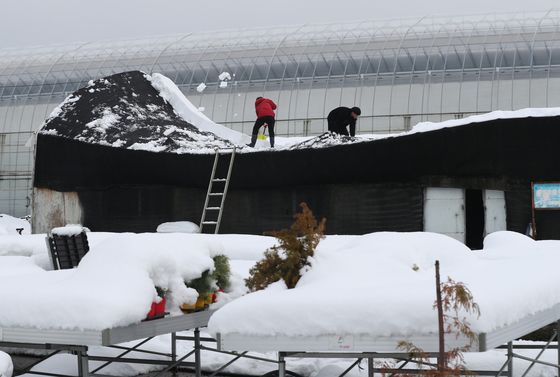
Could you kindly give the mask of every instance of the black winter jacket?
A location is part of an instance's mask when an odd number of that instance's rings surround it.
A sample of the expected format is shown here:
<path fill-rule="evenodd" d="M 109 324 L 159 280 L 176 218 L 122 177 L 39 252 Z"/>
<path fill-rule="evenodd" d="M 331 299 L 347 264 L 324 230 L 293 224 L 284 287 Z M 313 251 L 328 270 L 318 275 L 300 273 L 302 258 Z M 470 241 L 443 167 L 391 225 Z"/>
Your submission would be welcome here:
<path fill-rule="evenodd" d="M 355 136 L 356 120 L 352 118 L 351 114 L 352 110 L 347 107 L 338 107 L 333 110 L 329 113 L 327 118 L 328 122 L 328 130 L 339 134 L 348 136 L 347 126 L 350 126 L 350 136 Z"/>

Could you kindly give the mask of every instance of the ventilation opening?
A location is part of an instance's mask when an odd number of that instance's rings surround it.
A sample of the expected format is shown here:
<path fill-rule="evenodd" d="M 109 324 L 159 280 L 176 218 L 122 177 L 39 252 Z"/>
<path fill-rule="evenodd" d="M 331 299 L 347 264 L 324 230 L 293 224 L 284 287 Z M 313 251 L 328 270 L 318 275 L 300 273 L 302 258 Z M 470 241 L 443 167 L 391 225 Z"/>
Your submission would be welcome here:
<path fill-rule="evenodd" d="M 472 249 L 482 249 L 483 245 L 484 232 L 485 228 L 485 216 L 483 194 L 482 190 L 467 190 L 465 192 L 465 213 L 466 231 L 465 242 L 468 247 Z"/>

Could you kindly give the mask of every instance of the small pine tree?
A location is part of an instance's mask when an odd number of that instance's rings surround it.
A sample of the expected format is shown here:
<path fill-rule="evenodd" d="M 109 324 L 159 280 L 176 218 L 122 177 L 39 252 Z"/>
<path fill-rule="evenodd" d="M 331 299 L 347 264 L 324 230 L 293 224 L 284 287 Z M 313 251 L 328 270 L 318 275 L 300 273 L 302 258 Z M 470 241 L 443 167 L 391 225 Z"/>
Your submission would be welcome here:
<path fill-rule="evenodd" d="M 230 285 L 230 278 L 231 274 L 229 260 L 228 256 L 222 255 L 218 255 L 213 258 L 214 262 L 214 272 L 212 273 L 212 277 L 215 281 L 218 288 L 226 292 Z"/>
<path fill-rule="evenodd" d="M 322 219 L 319 223 L 305 202 L 300 204 L 302 211 L 294 216 L 295 220 L 290 229 L 285 229 L 280 231 L 270 232 L 266 235 L 272 235 L 278 239 L 279 245 L 273 247 L 267 250 L 263 259 L 250 269 L 250 278 L 245 280 L 247 287 L 252 291 L 262 290 L 272 283 L 283 279 L 289 289 L 294 288 L 299 280 L 304 269 L 309 266 L 309 258 L 313 256 L 315 249 L 320 241 L 324 236 L 326 219 Z"/>

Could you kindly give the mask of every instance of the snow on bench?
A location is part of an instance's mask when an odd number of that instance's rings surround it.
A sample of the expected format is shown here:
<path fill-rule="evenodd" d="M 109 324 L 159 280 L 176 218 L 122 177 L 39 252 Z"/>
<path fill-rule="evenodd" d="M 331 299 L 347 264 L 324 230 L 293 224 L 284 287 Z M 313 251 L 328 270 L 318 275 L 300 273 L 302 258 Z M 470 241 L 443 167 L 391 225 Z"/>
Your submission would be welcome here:
<path fill-rule="evenodd" d="M 177 314 L 181 313 L 178 307 L 181 303 L 196 301 L 197 292 L 185 286 L 184 282 L 200 277 L 203 271 L 213 268 L 212 256 L 220 253 L 222 249 L 220 244 L 195 235 L 179 234 L 138 234 L 127 233 L 113 235 L 92 245 L 90 252 L 84 256 L 78 267 L 70 270 L 48 271 L 33 267 L 21 257 L 2 257 L 2 264 L 11 259 L 10 264 L 17 265 L 21 274 L 0 274 L 0 302 L 11 303 L 0 311 L 0 328 L 15 327 L 44 329 L 99 330 L 136 323 L 143 320 L 157 294 L 154 286 L 168 288 L 169 308 Z"/>
<path fill-rule="evenodd" d="M 556 272 L 560 260 L 560 241 L 535 241 L 521 234 L 510 232 L 497 232 L 486 237 L 484 251 L 472 251 L 461 243 L 443 235 L 428 233 L 391 233 L 387 232 L 351 237 L 344 236 L 330 237 L 320 243 L 313 259 L 311 269 L 305 273 L 295 289 L 289 290 L 280 282 L 262 291 L 249 294 L 226 305 L 214 314 L 209 323 L 210 333 L 221 337 L 225 349 L 264 351 L 302 351 L 302 341 L 310 347 L 324 347 L 316 350 L 332 350 L 328 343 L 335 337 L 351 343 L 385 341 L 386 350 L 394 351 L 398 341 L 421 337 L 437 339 L 437 316 L 432 306 L 435 298 L 434 260 L 440 260 L 443 281 L 450 277 L 467 285 L 480 307 L 481 318 L 466 315 L 473 330 L 479 334 L 495 332 L 502 328 L 516 325 L 516 332 L 529 331 L 540 323 L 534 320 L 530 326 L 520 326 L 525 319 L 543 314 L 539 321 L 550 321 L 541 326 L 560 319 L 560 275 Z M 488 339 L 486 346 L 493 346 L 505 336 L 502 331 L 502 338 Z"/>

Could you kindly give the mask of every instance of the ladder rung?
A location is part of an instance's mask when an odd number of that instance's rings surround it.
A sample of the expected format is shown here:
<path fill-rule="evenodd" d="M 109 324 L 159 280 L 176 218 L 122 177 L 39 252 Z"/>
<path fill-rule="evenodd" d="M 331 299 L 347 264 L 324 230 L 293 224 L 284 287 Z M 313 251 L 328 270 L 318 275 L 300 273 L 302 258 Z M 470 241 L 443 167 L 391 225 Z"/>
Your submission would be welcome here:
<path fill-rule="evenodd" d="M 217 223 L 217 221 L 205 221 L 201 224 L 210 225 L 216 225 Z"/>
<path fill-rule="evenodd" d="M 220 207 L 207 207 L 206 210 L 220 210 Z"/>
<path fill-rule="evenodd" d="M 218 179 L 213 179 L 213 182 L 224 182 L 228 180 L 225 178 L 216 178 Z"/>
<path fill-rule="evenodd" d="M 221 196 L 224 194 L 222 193 L 210 193 L 209 196 Z"/>

